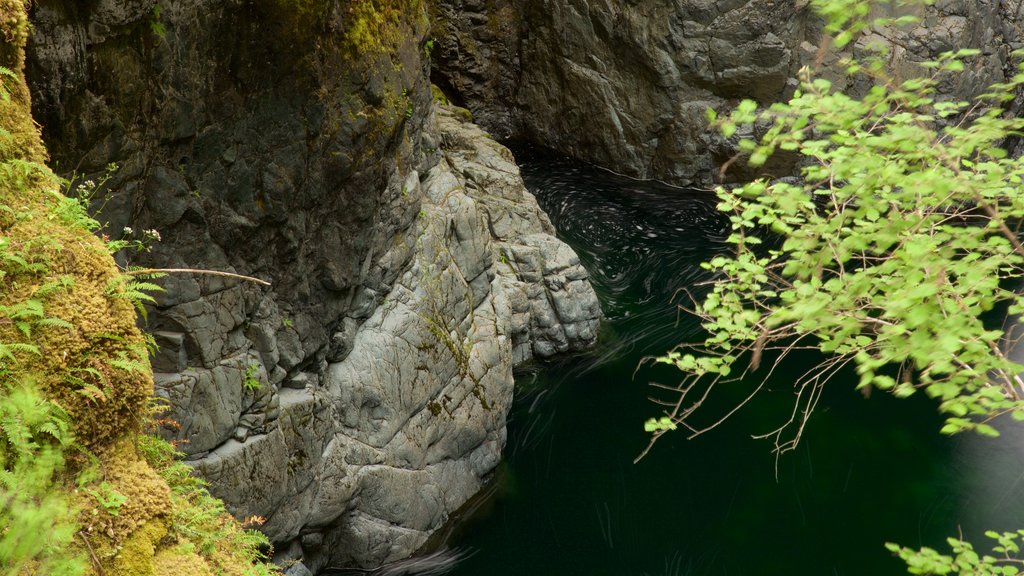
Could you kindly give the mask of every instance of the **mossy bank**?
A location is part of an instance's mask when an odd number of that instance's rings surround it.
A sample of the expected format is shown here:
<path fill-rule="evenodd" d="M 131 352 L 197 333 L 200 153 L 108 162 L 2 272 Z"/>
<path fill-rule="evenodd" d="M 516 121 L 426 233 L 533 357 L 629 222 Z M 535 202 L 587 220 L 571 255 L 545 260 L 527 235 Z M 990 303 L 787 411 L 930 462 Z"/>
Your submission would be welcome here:
<path fill-rule="evenodd" d="M 118 269 L 105 243 L 90 231 L 96 226 L 80 203 L 61 194 L 62 182 L 46 167 L 47 155 L 32 117 L 24 72 L 24 48 L 28 37 L 27 1 L 0 1 L 0 62 L 3 84 L 0 90 L 0 398 L 3 419 L 0 440 L 0 537 L 0 564 L 6 573 L 33 574 L 178 575 L 183 574 L 266 574 L 272 570 L 256 561 L 265 538 L 246 531 L 175 462 L 171 446 L 144 434 L 153 388 L 145 337 L 136 326 L 136 310 L 130 290 L 138 282 Z"/>

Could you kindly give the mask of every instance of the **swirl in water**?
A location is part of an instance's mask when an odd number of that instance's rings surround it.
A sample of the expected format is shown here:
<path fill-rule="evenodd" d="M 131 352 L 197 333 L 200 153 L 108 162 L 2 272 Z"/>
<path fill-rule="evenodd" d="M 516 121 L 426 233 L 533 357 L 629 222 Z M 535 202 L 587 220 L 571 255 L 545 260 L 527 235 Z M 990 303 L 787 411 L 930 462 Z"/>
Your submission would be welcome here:
<path fill-rule="evenodd" d="M 520 150 L 517 154 L 524 180 L 552 221 L 561 237 L 576 249 L 601 299 L 603 311 L 610 325 L 606 325 L 619 339 L 603 354 L 606 360 L 643 342 L 646 353 L 660 353 L 698 330 L 692 320 L 685 326 L 676 325 L 677 304 L 689 305 L 688 296 L 677 291 L 684 286 L 695 292 L 711 275 L 698 264 L 713 254 L 727 249 L 728 219 L 716 209 L 717 199 L 712 192 L 683 189 L 653 182 L 638 182 L 633 186 L 623 177 L 531 150 Z"/>

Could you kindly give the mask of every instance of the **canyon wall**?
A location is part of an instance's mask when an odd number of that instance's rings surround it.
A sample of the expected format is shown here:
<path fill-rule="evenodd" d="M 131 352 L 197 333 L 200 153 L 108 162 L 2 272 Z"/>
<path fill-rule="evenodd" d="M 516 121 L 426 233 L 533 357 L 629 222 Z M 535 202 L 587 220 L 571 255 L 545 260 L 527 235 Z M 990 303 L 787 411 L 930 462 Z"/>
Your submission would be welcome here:
<path fill-rule="evenodd" d="M 330 566 L 372 567 L 407 556 L 481 487 L 501 456 L 514 364 L 584 349 L 595 341 L 600 310 L 584 270 L 525 189 L 509 152 L 465 120 L 465 111 L 443 109 L 432 101 L 428 76 L 426 7 L 416 1 L 239 0 L 158 2 L 154 0 L 35 1 L 27 65 L 34 110 L 57 170 L 100 186 L 91 203 L 108 236 L 148 243 L 146 250 L 120 253 L 121 266 L 222 271 L 260 278 L 271 285 L 204 273 L 169 273 L 145 324 L 161 348 L 153 358 L 157 394 L 169 401 L 167 435 L 236 515 L 266 517 L 263 529 L 278 546 L 277 560 L 297 574 Z"/>
<path fill-rule="evenodd" d="M 538 142 L 568 155 L 635 177 L 660 179 L 675 184 L 704 186 L 719 182 L 718 168 L 736 153 L 735 145 L 708 132 L 705 109 L 728 110 L 744 97 L 768 104 L 786 98 L 795 89 L 797 72 L 803 65 L 855 92 L 862 87 L 841 74 L 840 57 L 863 49 L 863 43 L 838 53 L 822 39 L 822 23 L 808 3 L 791 0 L 741 0 L 718 2 L 699 0 L 633 0 L 615 3 L 598 0 L 439 0 L 433 21 L 435 78 L 455 100 L 468 107 L 483 126 L 495 134 Z M 1008 53 L 1021 47 L 1021 1 L 948 0 L 919 11 L 921 23 L 907 29 L 881 30 L 863 42 L 880 40 L 890 45 L 890 68 L 899 78 L 922 73 L 917 64 L 954 48 L 980 48 L 984 53 L 971 68 L 942 87 L 946 93 L 960 97 L 976 95 L 991 82 L 1003 81 L 1015 72 Z M 736 163 L 725 177 L 736 183 L 760 175 Z M 788 165 L 767 167 L 786 172 Z"/>

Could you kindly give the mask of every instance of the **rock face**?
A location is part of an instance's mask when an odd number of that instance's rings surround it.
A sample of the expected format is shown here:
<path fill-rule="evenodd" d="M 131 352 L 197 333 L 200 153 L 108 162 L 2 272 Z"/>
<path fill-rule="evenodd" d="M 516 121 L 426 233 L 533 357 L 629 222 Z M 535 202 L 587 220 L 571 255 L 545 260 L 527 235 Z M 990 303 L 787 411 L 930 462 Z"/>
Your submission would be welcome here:
<path fill-rule="evenodd" d="M 268 518 L 262 528 L 278 545 L 280 561 L 300 559 L 315 572 L 328 565 L 371 567 L 409 555 L 484 483 L 500 457 L 515 363 L 585 348 L 595 341 L 600 310 L 585 272 L 523 186 L 510 154 L 483 132 L 432 104 L 424 57 L 427 31 L 425 8 L 417 2 L 258 1 L 39 0 L 33 10 L 34 37 L 28 54 L 35 112 L 56 163 L 99 181 L 108 163 L 120 166 L 93 201 L 109 235 L 134 239 L 150 228 L 163 237 L 148 253 L 124 252 L 122 263 L 149 267 L 223 270 L 263 278 L 272 288 L 210 274 L 171 274 L 147 323 L 161 349 L 153 359 L 158 394 L 168 399 L 178 427 L 165 430 L 236 515 Z"/>
<path fill-rule="evenodd" d="M 743 97 L 769 103 L 785 97 L 795 88 L 791 78 L 806 64 L 841 82 L 837 54 L 821 44 L 819 23 L 806 3 L 789 0 L 748 0 L 709 2 L 702 0 L 635 0 L 628 2 L 603 2 L 599 0 L 530 0 L 524 3 L 501 0 L 440 0 L 435 18 L 435 76 L 491 133 L 524 138 L 632 176 L 659 179 L 678 184 L 707 184 L 717 180 L 718 167 L 736 152 L 730 144 L 708 134 L 705 109 L 727 110 Z M 929 7 L 918 26 L 877 37 L 891 44 L 893 70 L 905 77 L 921 70 L 914 65 L 949 49 L 979 47 L 985 53 L 976 66 L 947 86 L 947 91 L 960 97 L 976 94 L 990 81 L 1001 81 L 1014 71 L 1008 63 L 1008 52 L 1021 46 L 1020 2 L 952 0 Z M 754 175 L 734 168 L 729 179 L 740 182 Z"/>

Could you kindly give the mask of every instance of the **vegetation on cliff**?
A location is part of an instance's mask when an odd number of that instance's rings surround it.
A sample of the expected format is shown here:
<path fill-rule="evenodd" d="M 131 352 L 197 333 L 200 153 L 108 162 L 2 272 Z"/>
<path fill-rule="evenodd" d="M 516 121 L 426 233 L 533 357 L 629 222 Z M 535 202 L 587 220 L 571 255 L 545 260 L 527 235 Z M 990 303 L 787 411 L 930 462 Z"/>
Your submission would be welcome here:
<path fill-rule="evenodd" d="M 310 34 L 311 30 L 329 30 L 340 33 L 337 39 L 350 57 L 365 57 L 396 52 L 411 31 L 406 25 L 410 20 L 409 15 L 422 19 L 423 9 L 422 0 L 348 0 L 340 2 L 336 0 L 266 0 L 265 5 L 284 28 L 299 37 L 318 37 Z"/>
<path fill-rule="evenodd" d="M 188 467 L 176 461 L 171 445 L 145 434 L 144 425 L 151 417 L 152 377 L 148 362 L 147 340 L 137 327 L 135 307 L 142 285 L 116 268 L 108 245 L 91 233 L 99 227 L 77 200 L 63 196 L 59 179 L 45 166 L 46 153 L 30 114 L 28 90 L 23 77 L 24 49 L 29 29 L 25 0 L 0 0 L 0 307 L 0 571 L 4 574 L 78 574 L 127 575 L 189 574 L 269 574 L 275 569 L 259 562 L 266 538 L 241 527 L 190 473 Z"/>

